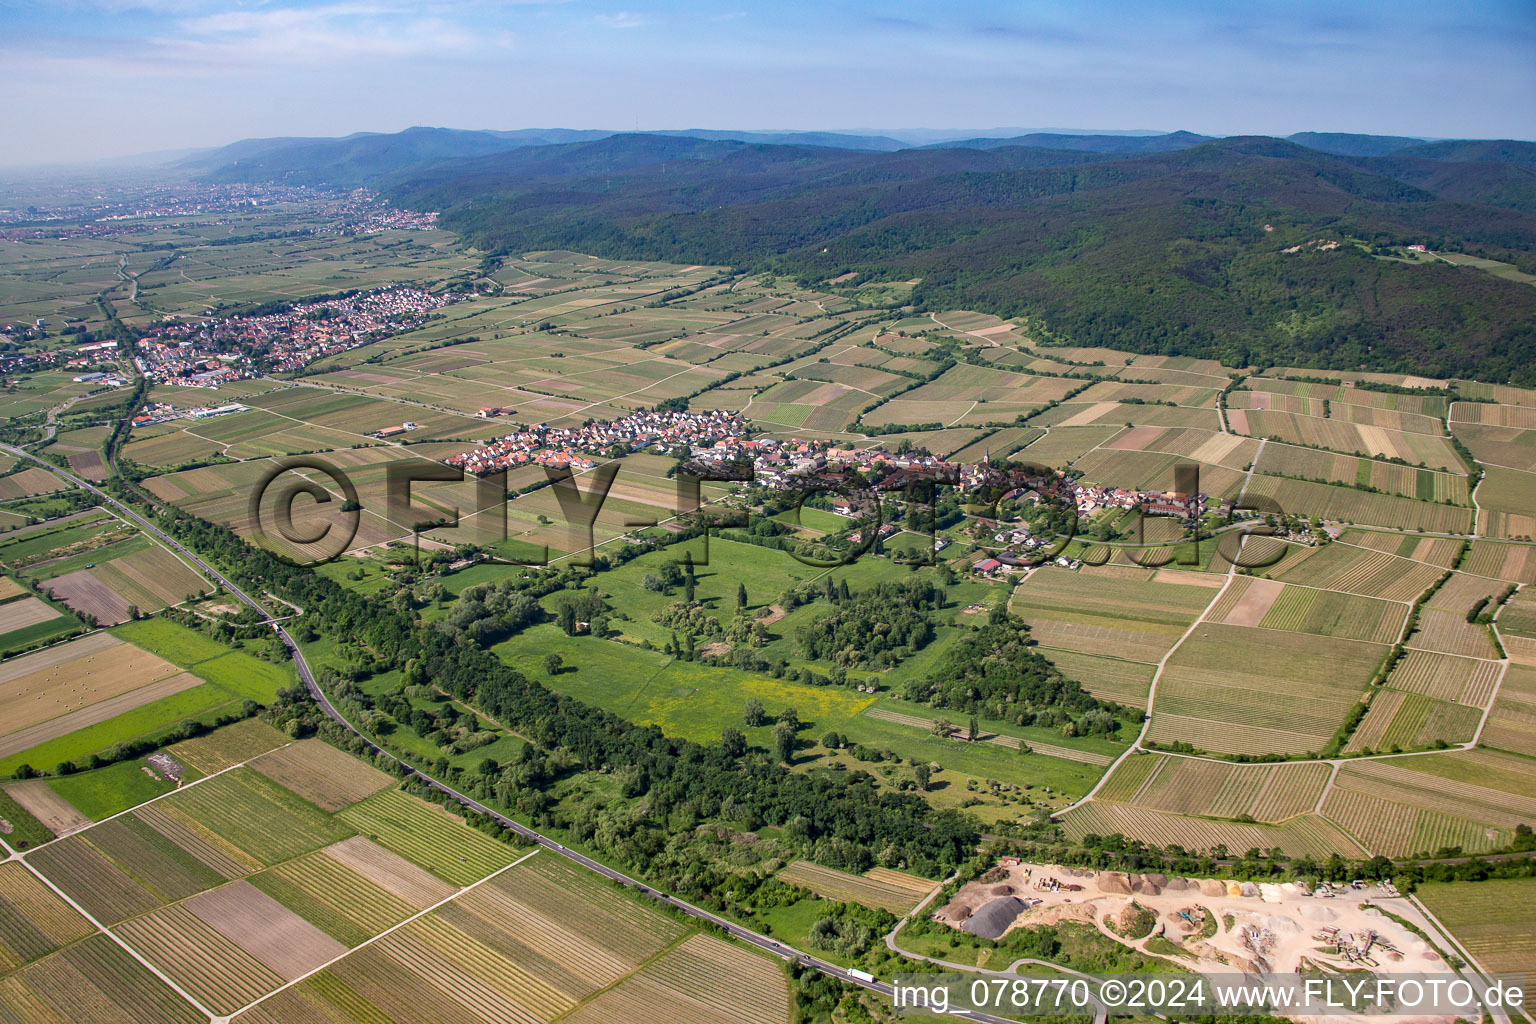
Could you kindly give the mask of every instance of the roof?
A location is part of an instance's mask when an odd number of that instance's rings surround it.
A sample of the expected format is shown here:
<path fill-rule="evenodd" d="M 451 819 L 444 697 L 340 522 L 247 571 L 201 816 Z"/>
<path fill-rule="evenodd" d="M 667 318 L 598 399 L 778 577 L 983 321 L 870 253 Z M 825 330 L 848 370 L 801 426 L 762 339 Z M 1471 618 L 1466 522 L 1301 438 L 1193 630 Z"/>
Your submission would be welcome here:
<path fill-rule="evenodd" d="M 992 900 L 978 910 L 960 926 L 961 930 L 967 933 L 994 940 L 1002 936 L 1027 906 L 1023 900 L 1015 896 L 1008 896 Z"/>
<path fill-rule="evenodd" d="M 988 558 L 980 561 L 975 564 L 974 568 L 979 571 L 989 571 L 998 567 L 1002 564 L 995 558 Z"/>

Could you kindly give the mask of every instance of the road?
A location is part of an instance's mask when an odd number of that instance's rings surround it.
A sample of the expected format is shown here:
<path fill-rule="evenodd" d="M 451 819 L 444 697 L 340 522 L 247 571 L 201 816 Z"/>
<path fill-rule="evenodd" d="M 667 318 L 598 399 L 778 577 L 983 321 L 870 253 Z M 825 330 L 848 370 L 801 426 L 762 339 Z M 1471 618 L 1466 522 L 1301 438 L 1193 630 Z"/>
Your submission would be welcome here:
<path fill-rule="evenodd" d="M 278 620 L 223 574 L 165 532 L 102 489 L 20 449 L 0 443 L 0 450 L 31 460 L 64 479 L 88 491 L 197 566 L 206 575 L 223 586 L 234 598 L 260 613 L 288 649 L 297 670 L 309 693 L 327 717 L 366 743 L 374 752 L 390 758 L 400 765 L 408 777 L 413 776 L 462 805 L 493 818 L 505 828 L 540 846 L 608 879 L 634 889 L 694 919 L 714 925 L 733 937 L 785 960 L 797 960 L 803 966 L 889 997 L 895 994 L 892 985 L 855 978 L 846 969 L 748 929 L 645 884 L 566 847 L 551 838 L 505 816 L 424 773 L 377 744 L 341 715 L 318 685 L 300 647 Z M 1005 1018 L 974 1012 L 954 1012 L 947 1016 L 989 1024 L 1017 1024 Z"/>

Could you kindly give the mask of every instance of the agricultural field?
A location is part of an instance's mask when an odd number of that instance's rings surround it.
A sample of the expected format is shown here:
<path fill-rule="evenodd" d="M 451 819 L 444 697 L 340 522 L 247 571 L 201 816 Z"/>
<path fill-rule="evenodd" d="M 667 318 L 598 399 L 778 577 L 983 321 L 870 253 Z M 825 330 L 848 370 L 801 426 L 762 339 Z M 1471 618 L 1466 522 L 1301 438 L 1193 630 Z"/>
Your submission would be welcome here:
<path fill-rule="evenodd" d="M 1375 853 L 1396 856 L 1435 852 L 1448 847 L 1460 847 L 1470 854 L 1507 845 L 1517 825 L 1536 820 L 1536 798 L 1531 797 L 1529 760 L 1497 751 L 1480 749 L 1407 758 L 1366 760 L 1347 764 L 1339 773 L 1321 809 L 1323 815 L 1345 829 Z"/>
<path fill-rule="evenodd" d="M 1439 579 L 1441 571 L 1433 565 L 1396 554 L 1355 545 L 1345 539 L 1319 547 L 1301 549 L 1299 558 L 1288 559 L 1271 574 L 1281 582 L 1398 602 L 1412 602 L 1427 588 Z"/>
<path fill-rule="evenodd" d="M 1312 811 L 1327 782 L 1331 769 L 1324 763 L 1242 765 L 1174 756 L 1142 753 L 1123 760 L 1096 795 L 1095 801 L 1107 801 L 1148 808 L 1166 813 L 1227 820 L 1238 819 L 1277 824 Z"/>
<path fill-rule="evenodd" d="M 1336 484 L 1369 486 L 1377 490 L 1421 500 L 1470 506 L 1468 482 L 1464 474 L 1417 468 L 1396 463 L 1271 442 L 1265 445 L 1257 464 L 1257 472 L 1273 475 L 1323 481 Z"/>
<path fill-rule="evenodd" d="M 1204 622 L 1169 658 L 1159 683 L 1148 739 L 1158 743 L 1187 742 L 1215 753 L 1307 753 L 1322 750 L 1358 700 L 1387 653 L 1386 645 L 1313 635 L 1302 642 L 1285 631 Z"/>
<path fill-rule="evenodd" d="M 1229 408 L 1228 418 L 1234 432 L 1290 444 L 1373 458 L 1395 459 L 1431 470 L 1454 472 L 1463 465 L 1434 420 L 1418 417 L 1405 424 L 1399 414 L 1390 418 L 1396 427 L 1273 410 Z M 1340 407 L 1359 410 L 1358 406 Z"/>
<path fill-rule="evenodd" d="M 1248 486 L 1244 497 L 1264 496 L 1288 513 L 1310 515 L 1351 525 L 1373 526 L 1405 531 L 1423 530 L 1429 532 L 1470 535 L 1475 521 L 1472 509 L 1286 478 L 1255 474 Z"/>
<path fill-rule="evenodd" d="M 88 637 L 6 662 L 0 669 L 0 730 L 0 758 L 13 755 L 202 683 L 176 665 L 107 633 L 95 633 Z"/>
<path fill-rule="evenodd" d="M 872 869 L 863 875 L 855 875 L 820 866 L 807 861 L 794 861 L 775 875 L 780 880 L 807 889 L 827 899 L 857 903 L 886 910 L 899 917 L 911 911 L 938 883 L 904 873 L 881 868 Z"/>
<path fill-rule="evenodd" d="M 1155 666 L 1218 593 L 1198 577 L 1186 583 L 1186 574 L 1116 566 L 1098 568 L 1086 567 L 1074 573 L 1050 568 L 1037 571 L 1015 589 L 1008 607 L 1028 623 L 1043 655 L 1051 658 L 1059 651 L 1094 659 L 1071 661 L 1082 675 L 1076 676 L 1096 697 L 1145 704 L 1145 689 L 1137 690 L 1142 671 L 1126 672 L 1110 662 Z"/>
<path fill-rule="evenodd" d="M 1242 853 L 1252 849 L 1280 849 L 1292 854 L 1324 859 L 1336 853 L 1348 858 L 1362 855 L 1361 847 L 1333 824 L 1314 814 L 1305 814 L 1277 826 L 1212 820 L 1190 817 L 1096 799 L 1067 813 L 1059 820 L 1068 836 L 1077 841 L 1090 834 L 1135 836 L 1153 847 L 1177 846 L 1193 851 Z"/>
<path fill-rule="evenodd" d="M 1445 927 L 1482 970 L 1496 973 L 1517 972 L 1530 976 L 1536 973 L 1536 886 L 1531 879 L 1496 879 L 1478 883 L 1440 883 L 1421 886 L 1416 895 Z"/>
<path fill-rule="evenodd" d="M 544 852 L 527 856 L 424 915 L 237 1016 L 241 1024 L 273 1024 L 322 1014 L 325 1020 L 388 1020 L 407 1024 L 554 1019 L 597 1022 L 649 1013 L 713 1024 L 756 1024 L 785 1019 L 789 997 L 776 964 L 718 940 L 695 933 L 576 867 Z M 748 998 L 725 998 L 744 984 L 750 982 Z"/>
<path fill-rule="evenodd" d="M 1476 493 L 1479 510 L 1477 519 L 1479 536 L 1526 541 L 1536 540 L 1536 514 L 1532 511 L 1531 495 L 1536 492 L 1536 473 L 1490 465 Z"/>

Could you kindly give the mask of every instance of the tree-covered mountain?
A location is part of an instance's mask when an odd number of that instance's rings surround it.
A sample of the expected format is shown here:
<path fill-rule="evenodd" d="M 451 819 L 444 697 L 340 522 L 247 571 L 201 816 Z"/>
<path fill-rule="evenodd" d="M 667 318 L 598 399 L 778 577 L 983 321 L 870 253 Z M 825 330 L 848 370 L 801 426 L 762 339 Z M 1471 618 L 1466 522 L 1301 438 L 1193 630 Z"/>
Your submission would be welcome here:
<path fill-rule="evenodd" d="M 527 145 L 447 159 L 426 159 L 429 139 L 411 140 L 404 153 L 374 153 L 364 179 L 407 206 L 442 211 L 442 224 L 492 253 L 562 247 L 612 257 L 711 263 L 779 272 L 819 285 L 852 273 L 839 287 L 917 278 L 911 301 L 927 308 L 969 308 L 1028 318 L 1045 341 L 1221 358 L 1226 361 L 1474 376 L 1536 385 L 1536 287 L 1471 268 L 1397 258 L 1408 244 L 1482 255 L 1536 271 L 1536 145 L 1511 141 L 1437 142 L 1360 136 L 1304 136 L 1313 145 L 1267 137 L 1208 139 L 1177 132 L 1166 136 L 1024 136 L 1017 140 L 882 151 L 666 134 L 617 134 L 553 145 Z"/>

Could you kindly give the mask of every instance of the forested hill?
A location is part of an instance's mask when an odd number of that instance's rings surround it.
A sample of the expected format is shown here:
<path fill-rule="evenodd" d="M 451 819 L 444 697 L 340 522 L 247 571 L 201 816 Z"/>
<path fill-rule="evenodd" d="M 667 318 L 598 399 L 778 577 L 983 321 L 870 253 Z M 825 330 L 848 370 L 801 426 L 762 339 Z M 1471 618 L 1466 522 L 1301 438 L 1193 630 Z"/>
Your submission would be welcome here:
<path fill-rule="evenodd" d="M 1536 273 L 1536 145 L 1518 142 L 1442 142 L 1331 135 L 1210 139 L 1181 133 L 1137 142 L 1081 136 L 1030 136 L 888 152 L 674 135 L 622 134 L 457 158 L 374 164 L 368 180 L 408 207 L 442 210 L 442 224 L 491 252 L 560 247 L 613 257 L 657 259 L 771 270 L 819 283 L 856 271 L 849 291 L 872 282 L 918 279 L 911 301 L 929 308 L 966 308 L 1030 317 L 1036 333 L 1060 342 L 1219 358 L 1232 364 L 1276 363 L 1468 376 L 1536 385 L 1536 287 L 1478 269 L 1390 258 L 1408 244 L 1486 256 Z"/>

